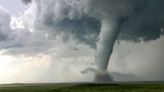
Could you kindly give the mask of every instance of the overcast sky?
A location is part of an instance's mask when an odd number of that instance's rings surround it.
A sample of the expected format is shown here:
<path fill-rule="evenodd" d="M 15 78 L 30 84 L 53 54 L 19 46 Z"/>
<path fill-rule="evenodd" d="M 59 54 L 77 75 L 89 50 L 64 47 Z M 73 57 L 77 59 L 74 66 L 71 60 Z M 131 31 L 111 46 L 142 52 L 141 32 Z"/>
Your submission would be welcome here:
<path fill-rule="evenodd" d="M 33 0 L 33 2 L 26 4 L 19 0 L 0 0 L 0 83 L 15 83 L 44 82 L 73 82 L 86 81 L 90 82 L 94 80 L 95 74 L 91 72 L 86 74 L 82 74 L 81 71 L 82 71 L 89 67 L 95 67 L 96 42 L 98 39 L 99 30 L 101 26 L 99 20 L 103 15 L 106 15 L 106 11 L 110 11 L 111 14 L 113 11 L 106 9 L 104 2 L 108 3 L 107 0 L 102 0 L 102 6 L 100 2 L 96 2 L 97 6 L 97 11 L 89 11 L 89 8 L 93 9 L 92 5 L 90 5 L 89 0 L 84 1 L 80 0 L 80 6 L 77 2 L 71 3 L 71 0 L 52 0 L 37 0 Z M 157 12 L 161 16 L 157 18 L 152 15 L 145 19 L 140 16 L 147 16 L 150 14 L 154 14 L 155 11 L 151 11 L 151 7 L 147 6 L 148 8 L 142 10 L 146 10 L 129 18 L 129 20 L 125 23 L 121 29 L 123 31 L 119 37 L 114 46 L 114 50 L 109 63 L 108 70 L 110 75 L 117 81 L 153 80 L 164 80 L 164 56 L 164 37 L 159 34 L 163 32 L 163 23 L 162 17 L 163 11 L 159 10 L 162 14 Z M 146 25 L 149 22 L 151 26 L 156 25 L 149 31 L 144 31 L 149 29 L 149 26 L 142 28 L 140 23 L 145 21 Z M 120 13 L 125 16 L 129 16 L 130 12 L 124 10 Z M 112 9 L 120 12 L 118 7 L 113 6 L 111 5 Z M 117 6 L 119 2 L 124 3 L 119 0 L 113 4 Z M 76 7 L 68 7 L 67 4 L 73 4 Z M 139 41 L 137 40 L 141 38 L 144 40 Z M 101 16 L 99 11 L 103 11 Z M 156 32 L 151 30 L 158 30 L 158 33 Z M 113 13 L 117 15 L 119 13 L 115 12 Z M 150 4 L 154 4 L 153 0 Z M 144 13 L 148 9 L 148 13 Z M 69 1 L 65 3 L 63 3 L 64 1 Z M 143 35 L 144 34 L 148 34 L 147 36 Z M 69 19 L 65 19 L 66 16 Z M 131 27 L 127 26 L 131 24 Z M 134 29 L 134 31 L 128 31 Z M 23 0 L 26 1 L 31 1 L 29 0 Z M 137 31 L 139 28 L 140 32 Z M 67 15 L 68 11 L 70 13 Z M 161 17 L 161 21 L 159 21 Z"/>
<path fill-rule="evenodd" d="M 9 12 L 13 15 L 16 15 L 22 12 L 27 9 L 28 6 L 22 3 L 21 0 L 0 0 L 0 6 L 7 9 L 9 11 L 11 11 Z M 9 4 L 9 2 L 10 2 L 10 3 Z"/>

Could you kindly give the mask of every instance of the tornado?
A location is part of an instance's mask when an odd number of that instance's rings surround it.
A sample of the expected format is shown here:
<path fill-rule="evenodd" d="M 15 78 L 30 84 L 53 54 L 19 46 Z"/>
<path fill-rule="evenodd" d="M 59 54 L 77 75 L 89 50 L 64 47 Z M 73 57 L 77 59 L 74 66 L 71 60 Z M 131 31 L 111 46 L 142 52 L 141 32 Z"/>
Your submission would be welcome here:
<path fill-rule="evenodd" d="M 113 46 L 115 42 L 117 36 L 119 32 L 118 24 L 119 26 L 119 24 L 116 18 L 112 17 L 110 18 L 105 18 L 101 20 L 101 31 L 99 36 L 99 40 L 97 44 L 97 48 L 96 59 L 95 57 L 96 61 L 96 62 L 99 74 L 100 73 L 104 73 L 106 71 L 108 64 L 108 62 L 113 50 Z"/>
<path fill-rule="evenodd" d="M 92 49 L 96 50 L 95 57 L 96 69 L 86 68 L 82 73 L 94 72 L 96 75 L 95 81 L 103 81 L 103 82 L 107 80 L 111 81 L 111 79 L 107 72 L 108 64 L 113 51 L 113 47 L 116 40 L 123 41 L 134 42 L 145 41 L 149 41 L 158 39 L 162 35 L 164 34 L 160 29 L 163 28 L 164 22 L 163 23 L 164 17 L 163 8 L 164 0 L 22 0 L 26 3 L 32 2 L 36 6 L 34 26 L 36 30 L 41 30 L 45 29 L 46 33 L 51 35 L 55 37 L 56 35 L 60 36 L 62 34 L 61 38 L 63 41 L 74 40 L 78 43 L 89 45 Z M 98 41 L 96 40 L 98 37 Z M 66 38 L 67 40 L 63 39 Z"/>
<path fill-rule="evenodd" d="M 107 68 L 108 66 L 109 60 L 113 51 L 113 47 L 120 30 L 119 31 L 120 22 L 119 24 L 119 19 L 116 17 L 108 17 L 110 18 L 106 17 L 108 18 L 103 18 L 101 21 L 101 31 L 99 35 L 99 39 L 97 43 L 97 51 L 96 55 L 95 60 L 97 67 L 97 75 L 95 80 L 99 81 L 103 81 L 105 82 L 106 80 L 110 81 L 111 79 L 108 74 L 107 72 Z"/>

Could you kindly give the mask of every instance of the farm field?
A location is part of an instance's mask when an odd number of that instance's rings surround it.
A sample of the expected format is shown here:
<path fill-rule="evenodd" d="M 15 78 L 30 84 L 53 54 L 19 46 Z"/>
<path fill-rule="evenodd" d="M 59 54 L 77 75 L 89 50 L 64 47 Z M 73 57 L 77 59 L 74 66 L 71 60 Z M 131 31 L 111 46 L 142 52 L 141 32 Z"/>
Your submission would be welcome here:
<path fill-rule="evenodd" d="M 69 83 L 65 84 L 15 84 L 5 85 L 1 85 L 0 90 L 0 92 L 164 92 L 164 84 L 161 83 L 157 84 L 89 84 L 80 84 Z"/>

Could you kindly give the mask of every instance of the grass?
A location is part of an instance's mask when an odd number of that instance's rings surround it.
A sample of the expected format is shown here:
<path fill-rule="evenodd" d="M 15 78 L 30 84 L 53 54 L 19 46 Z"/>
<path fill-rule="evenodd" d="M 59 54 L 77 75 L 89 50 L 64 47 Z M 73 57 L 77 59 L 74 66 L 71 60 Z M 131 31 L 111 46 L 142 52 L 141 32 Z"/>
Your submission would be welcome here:
<path fill-rule="evenodd" d="M 0 92 L 164 92 L 164 84 L 34 84 L 36 85 L 32 84 L 28 84 L 30 85 L 19 85 L 15 86 L 11 85 L 5 86 L 0 87 Z"/>

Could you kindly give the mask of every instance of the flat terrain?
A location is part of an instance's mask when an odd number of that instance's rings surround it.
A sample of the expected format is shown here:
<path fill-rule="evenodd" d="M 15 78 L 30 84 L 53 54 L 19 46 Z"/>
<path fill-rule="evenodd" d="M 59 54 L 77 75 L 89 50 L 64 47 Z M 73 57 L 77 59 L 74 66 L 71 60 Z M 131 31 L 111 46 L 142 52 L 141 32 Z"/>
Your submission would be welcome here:
<path fill-rule="evenodd" d="M 74 84 L 68 83 L 66 84 L 16 84 L 4 85 L 0 85 L 0 92 L 164 92 L 164 83 L 148 84 L 138 84 L 140 83 L 134 84 L 126 84 L 128 83 L 122 84 Z"/>

